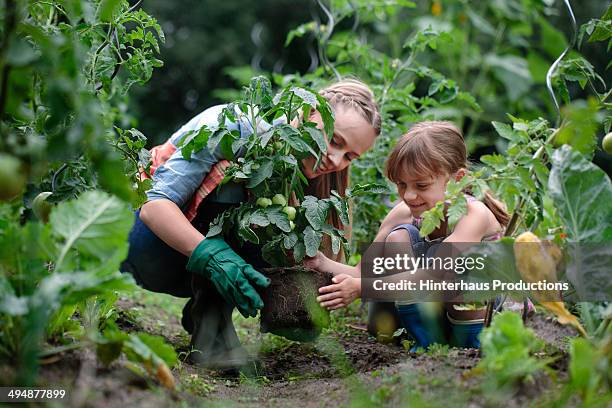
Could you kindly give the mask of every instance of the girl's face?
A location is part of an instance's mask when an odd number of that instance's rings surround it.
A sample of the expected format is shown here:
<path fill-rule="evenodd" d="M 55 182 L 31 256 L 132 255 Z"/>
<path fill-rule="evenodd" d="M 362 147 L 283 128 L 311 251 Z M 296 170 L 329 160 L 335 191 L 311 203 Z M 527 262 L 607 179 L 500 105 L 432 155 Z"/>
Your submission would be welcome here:
<path fill-rule="evenodd" d="M 367 151 L 373 144 L 376 137 L 376 133 L 373 127 L 357 112 L 354 109 L 341 107 L 335 111 L 334 135 L 326 135 L 327 143 L 327 153 L 323 157 L 318 167 L 313 171 L 316 161 L 315 157 L 310 156 L 302 160 L 303 173 L 309 179 L 314 178 L 327 173 L 337 172 L 347 168 L 351 161 L 357 158 Z M 310 117 L 309 121 L 316 123 L 318 128 L 323 131 L 323 122 L 319 113 L 315 110 Z"/>
<path fill-rule="evenodd" d="M 419 175 L 409 172 L 404 172 L 401 179 L 397 184 L 398 192 L 400 196 L 408 206 L 415 217 L 419 217 L 426 211 L 434 207 L 437 202 L 444 200 L 445 196 L 446 187 L 450 177 L 448 174 L 435 176 L 427 175 Z"/>

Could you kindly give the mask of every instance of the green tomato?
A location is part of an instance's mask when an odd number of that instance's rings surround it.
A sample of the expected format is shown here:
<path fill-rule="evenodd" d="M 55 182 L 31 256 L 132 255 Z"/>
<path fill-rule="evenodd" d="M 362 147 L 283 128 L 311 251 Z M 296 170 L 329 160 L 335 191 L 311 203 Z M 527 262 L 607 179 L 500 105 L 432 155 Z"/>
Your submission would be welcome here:
<path fill-rule="evenodd" d="M 260 168 L 260 165 L 257 163 L 253 163 L 255 164 L 252 164 L 251 168 L 252 170 L 256 170 Z"/>
<path fill-rule="evenodd" d="M 292 229 L 292 232 L 295 228 L 295 223 L 293 221 L 289 221 L 291 231 Z"/>
<path fill-rule="evenodd" d="M 284 150 L 284 144 L 282 142 L 278 141 L 274 143 L 274 149 L 278 151 L 282 150 L 283 148 Z"/>
<path fill-rule="evenodd" d="M 21 163 L 19 159 L 6 153 L 0 153 L 0 201 L 9 201 L 13 199 L 21 193 L 24 187 L 26 181 L 26 177 L 21 170 Z"/>
<path fill-rule="evenodd" d="M 603 139 L 602 143 L 602 147 L 605 152 L 609 154 L 612 154 L 612 132 L 610 133 L 608 133 Z"/>
<path fill-rule="evenodd" d="M 272 202 L 273 204 L 283 206 L 283 207 L 287 205 L 287 201 L 283 195 L 281 194 L 277 194 L 272 198 Z"/>
<path fill-rule="evenodd" d="M 296 210 L 294 207 L 290 206 L 285 206 L 282 211 L 285 213 L 290 221 L 294 220 L 296 216 Z"/>
<path fill-rule="evenodd" d="M 262 198 L 264 197 L 257 199 L 256 203 L 259 207 L 266 208 L 272 204 L 272 200 L 271 200 L 268 198 Z"/>
<path fill-rule="evenodd" d="M 36 217 L 44 223 L 48 223 L 50 213 L 54 205 L 47 201 L 48 197 L 53 194 L 50 192 L 42 192 L 37 195 L 34 199 L 32 203 L 32 210 Z"/>

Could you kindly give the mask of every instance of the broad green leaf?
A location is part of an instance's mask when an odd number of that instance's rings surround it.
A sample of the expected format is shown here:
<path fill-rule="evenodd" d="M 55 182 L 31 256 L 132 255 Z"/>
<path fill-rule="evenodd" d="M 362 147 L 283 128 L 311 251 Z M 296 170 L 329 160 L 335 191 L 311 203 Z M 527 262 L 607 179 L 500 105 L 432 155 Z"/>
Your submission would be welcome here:
<path fill-rule="evenodd" d="M 322 225 L 326 222 L 326 218 L 328 206 L 324 201 L 320 200 L 313 196 L 306 196 L 301 206 L 305 209 L 305 214 L 306 218 L 312 227 L 318 230 L 321 229 Z"/>
<path fill-rule="evenodd" d="M 56 265 L 56 270 L 62 271 L 63 262 L 69 251 L 76 250 L 83 255 L 87 255 L 102 261 L 109 258 L 116 258 L 119 262 L 127 256 L 127 238 L 134 221 L 134 216 L 125 203 L 112 196 L 99 191 L 91 191 L 83 194 L 76 200 L 60 203 L 51 214 L 50 218 L 53 234 L 63 239 Z"/>
<path fill-rule="evenodd" d="M 307 133 L 314 141 L 323 155 L 327 152 L 327 142 L 322 132 L 318 128 L 311 126 L 304 126 L 304 129 Z"/>
<path fill-rule="evenodd" d="M 264 227 L 269 225 L 271 223 L 270 222 L 264 211 L 260 210 L 256 211 L 250 215 L 250 223 L 256 225 Z"/>
<path fill-rule="evenodd" d="M 274 161 L 269 161 L 261 164 L 259 169 L 255 171 L 249 180 L 247 184 L 247 188 L 253 188 L 257 186 L 265 180 L 271 177 L 273 172 L 274 166 Z"/>
<path fill-rule="evenodd" d="M 282 210 L 279 206 L 273 206 L 265 209 L 265 213 L 269 221 L 274 225 L 275 225 L 284 232 L 291 233 L 291 229 L 288 217 Z"/>
<path fill-rule="evenodd" d="M 296 96 L 300 98 L 303 102 L 304 103 L 314 108 L 317 104 L 317 99 L 315 93 L 309 91 L 303 88 L 293 87 L 292 86 L 291 91 L 295 96 Z"/>
<path fill-rule="evenodd" d="M 296 262 L 296 263 L 300 263 L 304 258 L 306 254 L 306 249 L 304 244 L 302 241 L 298 241 L 294 247 L 293 250 L 293 255 Z"/>
<path fill-rule="evenodd" d="M 510 125 L 504 123 L 498 122 L 493 121 L 492 124 L 498 134 L 505 139 L 512 141 L 516 141 L 517 140 L 517 136 L 515 132 Z"/>
<path fill-rule="evenodd" d="M 612 291 L 612 284 L 609 279 L 610 266 L 612 262 L 612 253 L 609 245 L 612 239 L 612 184 L 608 176 L 598 167 L 589 161 L 585 156 L 565 145 L 555 151 L 552 157 L 552 166 L 548 185 L 549 193 L 557 210 L 557 214 L 564 225 L 567 238 L 568 261 L 566 271 L 567 277 L 580 299 L 598 299 L 607 298 Z"/>
<path fill-rule="evenodd" d="M 295 232 L 291 232 L 283 238 L 283 245 L 285 249 L 292 249 L 296 244 L 298 240 L 298 236 Z"/>
<path fill-rule="evenodd" d="M 306 251 L 306 255 L 310 257 L 314 257 L 319 249 L 321 242 L 322 237 L 322 233 L 314 230 L 311 226 L 307 226 L 304 231 L 304 242 Z"/>
<path fill-rule="evenodd" d="M 610 179 L 605 172 L 588 160 L 585 156 L 568 146 L 563 146 L 554 152 L 552 159 L 552 165 L 548 185 L 550 195 L 566 228 L 569 241 L 583 243 L 608 243 L 612 241 L 612 191 L 612 185 Z"/>

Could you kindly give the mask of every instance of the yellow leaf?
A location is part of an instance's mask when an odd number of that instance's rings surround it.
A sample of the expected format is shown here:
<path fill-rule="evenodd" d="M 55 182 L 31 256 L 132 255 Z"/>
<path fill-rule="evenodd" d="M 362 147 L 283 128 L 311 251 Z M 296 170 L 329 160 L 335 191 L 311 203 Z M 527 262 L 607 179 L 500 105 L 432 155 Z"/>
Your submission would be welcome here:
<path fill-rule="evenodd" d="M 551 282 L 556 282 L 556 257 L 560 257 L 560 251 L 558 255 L 554 250 L 548 250 L 548 248 L 555 248 L 550 246 L 545 247 L 538 237 L 534 234 L 530 232 L 525 232 L 516 238 L 514 245 L 515 260 L 517 268 L 524 279 L 530 282 L 536 282 L 544 280 Z"/>
<path fill-rule="evenodd" d="M 576 316 L 572 315 L 565 307 L 563 302 L 540 302 L 540 304 L 548 310 L 552 312 L 556 315 L 559 322 L 564 325 L 570 325 L 576 328 L 582 336 L 587 337 L 586 331 L 585 330 L 578 320 Z"/>
<path fill-rule="evenodd" d="M 441 15 L 442 11 L 442 7 L 440 1 L 435 1 L 432 3 L 431 10 L 432 15 L 437 16 Z"/>
<path fill-rule="evenodd" d="M 162 385 L 169 389 L 175 389 L 175 380 L 169 368 L 164 362 L 160 362 L 157 366 L 157 377 Z"/>

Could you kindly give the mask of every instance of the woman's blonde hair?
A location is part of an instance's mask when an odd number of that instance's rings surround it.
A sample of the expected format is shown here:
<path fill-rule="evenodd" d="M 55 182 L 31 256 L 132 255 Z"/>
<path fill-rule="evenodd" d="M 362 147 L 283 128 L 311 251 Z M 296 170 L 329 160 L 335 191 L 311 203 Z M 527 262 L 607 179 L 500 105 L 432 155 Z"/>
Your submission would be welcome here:
<path fill-rule="evenodd" d="M 387 161 L 385 170 L 387 178 L 397 184 L 406 172 L 433 177 L 443 174 L 453 175 L 462 168 L 468 169 L 467 151 L 461 130 L 451 122 L 443 121 L 426 121 L 414 124 L 407 133 L 401 138 L 392 151 Z M 488 190 L 484 195 L 483 202 L 491 211 L 502 226 L 506 226 L 509 221 L 509 217 L 502 203 L 495 199 Z M 469 187 L 465 193 L 471 193 Z"/>
<path fill-rule="evenodd" d="M 356 79 L 343 79 L 320 90 L 319 94 L 326 99 L 334 111 L 341 107 L 354 109 L 358 113 L 371 125 L 377 136 L 381 130 L 381 115 L 372 90 L 364 83 Z M 310 181 L 306 193 L 321 198 L 328 198 L 332 190 L 337 191 L 341 196 L 345 196 L 349 183 L 350 166 L 340 171 L 322 175 Z M 351 225 L 343 226 L 337 214 L 333 213 L 327 221 L 334 226 L 344 230 L 346 238 L 350 240 Z M 341 260 L 344 255 L 342 250 L 338 255 L 334 255 L 331 250 L 331 242 L 327 234 L 323 242 L 322 249 L 326 256 L 336 260 Z"/>

